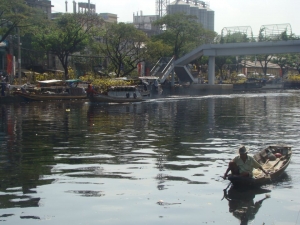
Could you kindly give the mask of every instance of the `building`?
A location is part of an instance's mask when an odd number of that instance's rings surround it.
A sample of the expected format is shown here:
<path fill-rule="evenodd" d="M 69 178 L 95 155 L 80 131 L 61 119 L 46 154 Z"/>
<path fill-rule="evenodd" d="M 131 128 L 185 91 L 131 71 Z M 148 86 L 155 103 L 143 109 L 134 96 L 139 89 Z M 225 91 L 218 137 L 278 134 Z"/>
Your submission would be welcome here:
<path fill-rule="evenodd" d="M 139 15 L 139 12 L 133 14 L 133 24 L 137 29 L 141 30 L 147 34 L 149 36 L 153 35 L 158 33 L 159 29 L 151 24 L 158 19 L 158 16 L 156 15 L 143 15 L 143 14 L 142 10 Z"/>
<path fill-rule="evenodd" d="M 214 31 L 214 11 L 210 9 L 208 4 L 202 1 L 194 0 L 175 0 L 174 2 L 170 3 L 167 7 L 167 11 L 169 15 L 171 14 L 180 13 L 184 13 L 188 15 L 192 15 L 197 17 L 197 22 L 202 24 L 204 28 L 209 30 Z"/>
<path fill-rule="evenodd" d="M 48 19 L 51 19 L 51 10 L 53 6 L 51 3 L 51 1 L 47 0 L 26 0 L 27 5 L 28 5 L 34 8 L 37 8 L 41 10 L 46 14 Z"/>
<path fill-rule="evenodd" d="M 112 23 L 116 23 L 118 22 L 118 18 L 117 14 L 107 13 L 100 13 L 99 15 L 102 17 L 105 22 Z"/>
<path fill-rule="evenodd" d="M 133 23 L 135 27 L 143 31 L 148 34 L 148 36 L 152 35 L 157 33 L 158 28 L 153 26 L 152 23 L 157 20 L 164 15 L 166 15 L 162 13 L 165 12 L 169 15 L 177 13 L 183 13 L 197 17 L 197 22 L 202 24 L 204 28 L 209 30 L 214 31 L 214 17 L 215 19 L 214 11 L 210 9 L 209 4 L 203 1 L 195 0 L 176 0 L 171 3 L 165 0 L 157 0 L 156 4 L 157 10 L 158 15 L 143 15 L 142 11 L 139 13 L 133 14 Z"/>

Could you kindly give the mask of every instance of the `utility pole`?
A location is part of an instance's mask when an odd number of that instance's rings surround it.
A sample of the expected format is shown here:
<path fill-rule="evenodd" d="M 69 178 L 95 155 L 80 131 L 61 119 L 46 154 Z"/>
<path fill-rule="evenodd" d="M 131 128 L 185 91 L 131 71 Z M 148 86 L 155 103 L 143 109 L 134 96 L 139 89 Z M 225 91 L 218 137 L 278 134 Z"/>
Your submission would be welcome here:
<path fill-rule="evenodd" d="M 20 30 L 18 26 L 17 30 L 18 36 L 18 83 L 21 84 L 21 49 L 20 34 Z"/>

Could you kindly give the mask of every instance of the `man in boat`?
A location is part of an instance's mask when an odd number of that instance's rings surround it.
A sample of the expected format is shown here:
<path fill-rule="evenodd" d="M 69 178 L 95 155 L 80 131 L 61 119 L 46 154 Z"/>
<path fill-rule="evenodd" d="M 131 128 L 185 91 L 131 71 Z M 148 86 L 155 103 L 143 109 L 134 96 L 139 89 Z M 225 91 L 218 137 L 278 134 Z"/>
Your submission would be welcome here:
<path fill-rule="evenodd" d="M 266 174 L 270 174 L 268 172 L 264 170 L 260 164 L 251 156 L 248 155 L 248 150 L 245 146 L 241 146 L 238 151 L 239 153 L 238 157 L 237 155 L 231 162 L 230 161 L 228 167 L 223 177 L 223 179 L 226 179 L 228 172 L 231 171 L 231 175 L 238 176 L 246 177 L 250 177 L 250 179 L 253 175 L 252 172 L 254 168 L 257 168 L 261 170 Z"/>
<path fill-rule="evenodd" d="M 91 84 L 88 84 L 88 87 L 86 93 L 87 91 L 87 97 L 91 97 L 95 94 L 97 94 L 97 93 L 93 88 Z"/>

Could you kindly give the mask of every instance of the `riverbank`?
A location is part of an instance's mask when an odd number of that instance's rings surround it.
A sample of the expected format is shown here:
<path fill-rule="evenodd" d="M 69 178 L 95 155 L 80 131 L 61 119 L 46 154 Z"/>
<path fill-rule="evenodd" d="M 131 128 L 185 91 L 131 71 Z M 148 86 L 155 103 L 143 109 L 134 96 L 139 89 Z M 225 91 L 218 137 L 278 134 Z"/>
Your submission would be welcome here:
<path fill-rule="evenodd" d="M 293 89 L 300 89 L 300 83 L 283 83 L 267 84 L 263 86 L 258 86 L 251 83 L 245 83 L 241 84 L 218 84 L 214 85 L 204 84 L 179 85 L 174 87 L 168 86 L 163 86 L 163 96 L 182 95 L 216 95 L 229 94 L 233 93 L 237 91 L 262 91 L 271 90 L 276 91 L 274 90 Z M 21 97 L 12 95 L 12 90 L 9 95 L 0 97 L 0 103 L 11 103 L 27 101 Z M 15 84 L 14 89 L 20 88 L 21 87 Z"/>

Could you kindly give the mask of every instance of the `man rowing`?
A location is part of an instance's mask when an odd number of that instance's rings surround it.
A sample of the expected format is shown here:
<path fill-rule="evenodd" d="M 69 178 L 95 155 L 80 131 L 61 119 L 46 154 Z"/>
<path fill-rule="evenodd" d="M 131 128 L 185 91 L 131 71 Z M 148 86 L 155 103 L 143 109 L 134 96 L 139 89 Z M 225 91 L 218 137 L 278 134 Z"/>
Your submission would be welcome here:
<path fill-rule="evenodd" d="M 223 177 L 223 179 L 226 179 L 228 172 L 231 171 L 231 175 L 237 176 L 246 177 L 252 178 L 253 174 L 253 169 L 256 168 L 260 169 L 261 170 L 266 174 L 270 174 L 268 172 L 264 170 L 260 164 L 251 156 L 248 155 L 248 150 L 245 146 L 241 146 L 238 151 L 239 153 L 239 155 L 232 159 L 234 160 L 230 161 L 227 169 Z"/>

